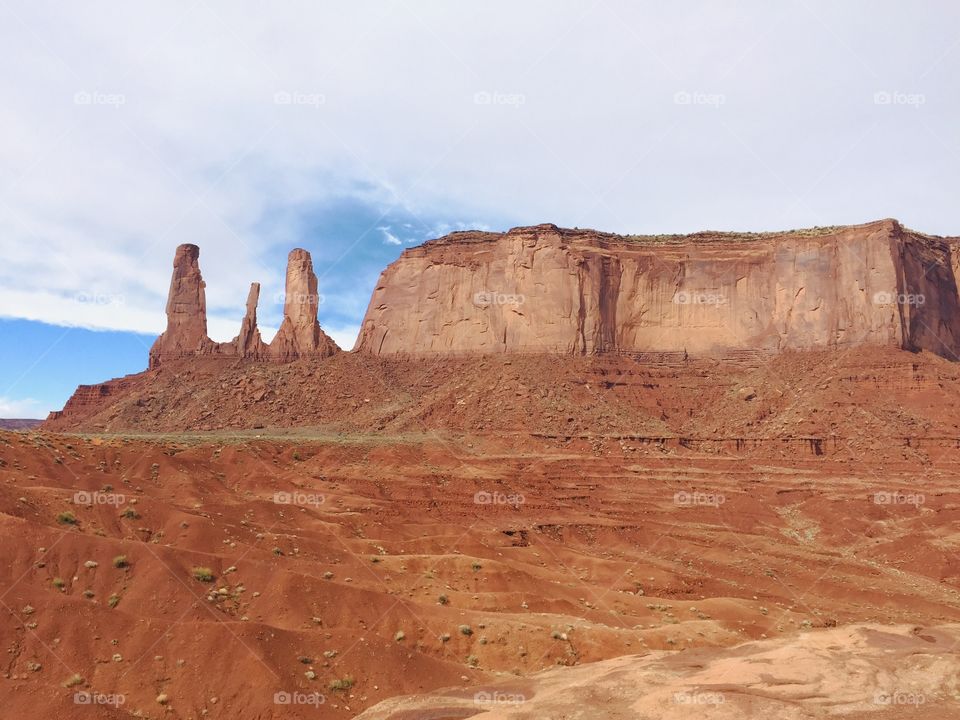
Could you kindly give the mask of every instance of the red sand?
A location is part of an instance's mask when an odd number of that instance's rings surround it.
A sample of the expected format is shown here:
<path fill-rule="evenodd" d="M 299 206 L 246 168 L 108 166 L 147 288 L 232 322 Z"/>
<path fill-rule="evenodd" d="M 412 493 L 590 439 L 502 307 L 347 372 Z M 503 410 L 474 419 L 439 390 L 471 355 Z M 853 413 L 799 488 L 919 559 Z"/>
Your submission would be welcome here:
<path fill-rule="evenodd" d="M 650 651 L 721 647 L 867 622 L 929 626 L 960 622 L 957 444 L 900 445 L 856 459 L 849 441 L 817 451 L 809 441 L 725 442 L 691 450 L 674 441 L 551 438 L 474 433 L 345 434 L 330 438 L 254 437 L 252 433 L 136 438 L 0 433 L 0 529 L 5 555 L 2 584 L 3 640 L 8 652 L 0 694 L 4 717 L 109 718 L 131 717 L 216 718 L 349 718 L 387 698 L 459 685 L 471 693 L 503 677 Z M 77 705 L 76 691 L 124 696 L 123 706 Z M 323 706 L 274 704 L 277 692 L 323 695 Z M 216 579 L 208 584 L 192 577 L 193 567 L 208 567 Z M 95 494 L 89 506 L 72 501 L 77 490 Z M 275 492 L 293 493 L 297 504 L 276 504 Z M 57 521 L 64 511 L 75 513 L 76 525 Z M 331 682 L 352 677 L 349 688 L 331 689 Z M 915 397 L 936 397 L 918 382 Z M 83 679 L 73 688 L 63 686 L 74 673 Z M 121 554 L 130 566 L 113 567 Z"/>

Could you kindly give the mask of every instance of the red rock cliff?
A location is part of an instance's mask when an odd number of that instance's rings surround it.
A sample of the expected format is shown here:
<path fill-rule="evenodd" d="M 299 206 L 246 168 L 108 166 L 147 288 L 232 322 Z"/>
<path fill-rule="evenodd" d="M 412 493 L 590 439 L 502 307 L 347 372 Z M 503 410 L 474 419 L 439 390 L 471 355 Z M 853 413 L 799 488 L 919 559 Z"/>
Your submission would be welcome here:
<path fill-rule="evenodd" d="M 687 236 L 617 236 L 589 230 L 564 230 L 552 225 L 518 228 L 505 233 L 459 232 L 408 250 L 382 273 L 368 308 L 355 350 L 379 355 L 449 353 L 546 352 L 554 353 L 669 352 L 705 355 L 866 344 L 930 350 L 955 360 L 960 340 L 960 311 L 949 240 L 908 231 L 891 219 L 864 225 L 777 233 L 703 233 Z"/>

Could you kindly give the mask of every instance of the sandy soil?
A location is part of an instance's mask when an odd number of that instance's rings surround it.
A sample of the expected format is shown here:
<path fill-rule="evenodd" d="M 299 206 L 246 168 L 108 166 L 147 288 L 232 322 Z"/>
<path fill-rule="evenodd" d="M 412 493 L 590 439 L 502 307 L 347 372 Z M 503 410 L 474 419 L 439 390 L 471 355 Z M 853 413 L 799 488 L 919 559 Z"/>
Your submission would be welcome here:
<path fill-rule="evenodd" d="M 701 444 L 636 438 L 464 431 L 324 435 L 259 431 L 131 437 L 0 432 L 0 536 L 5 560 L 0 571 L 0 635 L 7 652 L 0 694 L 4 718 L 350 718 L 368 710 L 375 718 L 510 717 L 774 717 L 813 717 L 840 711 L 893 718 L 891 707 L 873 699 L 880 692 L 921 694 L 925 702 L 896 705 L 897 717 L 953 717 L 956 624 L 960 622 L 960 490 L 957 485 L 960 448 L 945 440 L 893 444 L 865 454 L 847 440 L 818 446 L 805 438 Z M 530 705 L 477 707 L 474 694 L 518 687 Z M 724 693 L 725 702 L 692 709 L 669 698 L 701 688 Z M 426 709 L 443 688 L 461 698 L 453 714 Z M 374 706 L 402 694 L 422 697 L 405 705 Z"/>

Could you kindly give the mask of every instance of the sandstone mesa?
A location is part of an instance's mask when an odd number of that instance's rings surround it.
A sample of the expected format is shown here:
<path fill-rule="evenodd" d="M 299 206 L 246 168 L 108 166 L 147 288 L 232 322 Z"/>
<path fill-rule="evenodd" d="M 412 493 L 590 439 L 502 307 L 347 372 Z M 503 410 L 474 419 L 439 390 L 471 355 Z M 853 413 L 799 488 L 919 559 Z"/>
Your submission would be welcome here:
<path fill-rule="evenodd" d="M 951 240 L 911 232 L 892 219 L 863 225 L 763 234 L 703 233 L 688 236 L 632 237 L 543 225 L 513 229 L 506 233 L 461 232 L 409 249 L 384 271 L 374 291 L 355 349 L 374 354 L 537 352 L 587 354 L 611 352 L 717 354 L 866 345 L 878 345 L 928 351 L 954 358 L 960 341 L 960 313 Z"/>

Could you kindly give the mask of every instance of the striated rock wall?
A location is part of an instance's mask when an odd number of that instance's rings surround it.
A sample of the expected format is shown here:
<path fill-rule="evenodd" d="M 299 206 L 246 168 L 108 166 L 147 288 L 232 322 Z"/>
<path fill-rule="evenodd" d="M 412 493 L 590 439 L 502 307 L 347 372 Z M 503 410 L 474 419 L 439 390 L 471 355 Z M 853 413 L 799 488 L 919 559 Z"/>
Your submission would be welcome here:
<path fill-rule="evenodd" d="M 47 421 L 59 420 L 63 418 L 83 417 L 89 412 L 110 405 L 116 395 L 123 395 L 131 386 L 130 376 L 92 385 L 79 385 L 61 411 L 51 411 L 47 417 Z"/>
<path fill-rule="evenodd" d="M 185 243 L 177 248 L 167 306 L 167 329 L 157 338 L 149 353 L 149 367 L 154 368 L 166 362 L 191 357 L 218 357 L 277 362 L 289 362 L 303 358 L 323 358 L 339 352 L 339 348 L 322 330 L 317 319 L 319 300 L 317 280 L 309 252 L 296 248 L 289 254 L 286 278 L 286 293 L 283 323 L 271 344 L 264 343 L 257 325 L 257 310 L 260 288 L 259 283 L 252 283 L 247 299 L 246 310 L 239 335 L 230 342 L 214 343 L 207 335 L 205 287 L 199 268 L 199 247 Z"/>
<path fill-rule="evenodd" d="M 702 233 L 689 236 L 618 236 L 587 230 L 564 230 L 552 225 L 518 228 L 505 233 L 459 232 L 408 250 L 380 276 L 365 317 L 355 350 L 377 355 L 452 353 L 540 352 L 584 354 L 601 352 L 719 354 L 866 345 L 929 350 L 954 359 L 960 343 L 960 312 L 950 240 L 910 232 L 892 219 L 864 225 L 762 234 Z"/>

